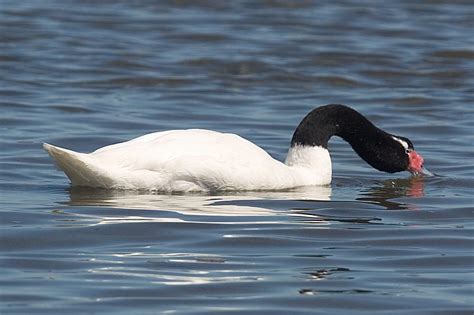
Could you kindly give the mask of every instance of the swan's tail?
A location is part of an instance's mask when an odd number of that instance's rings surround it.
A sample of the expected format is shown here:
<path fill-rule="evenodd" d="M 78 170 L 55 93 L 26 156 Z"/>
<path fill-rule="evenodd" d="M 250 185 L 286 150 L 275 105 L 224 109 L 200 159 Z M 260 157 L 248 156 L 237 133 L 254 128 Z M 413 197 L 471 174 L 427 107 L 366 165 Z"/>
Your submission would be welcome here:
<path fill-rule="evenodd" d="M 67 176 L 70 180 L 73 186 L 104 187 L 110 186 L 110 178 L 102 168 L 98 166 L 96 162 L 88 154 L 80 153 L 58 147 L 43 142 L 43 147 L 47 152 L 55 161 L 57 165 Z"/>

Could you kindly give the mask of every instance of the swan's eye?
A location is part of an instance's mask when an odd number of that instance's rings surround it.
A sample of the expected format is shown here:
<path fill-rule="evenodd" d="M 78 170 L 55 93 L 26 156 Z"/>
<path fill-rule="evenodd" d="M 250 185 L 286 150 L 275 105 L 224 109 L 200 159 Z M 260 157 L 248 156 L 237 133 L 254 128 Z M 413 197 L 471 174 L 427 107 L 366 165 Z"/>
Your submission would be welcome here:
<path fill-rule="evenodd" d="M 408 148 L 406 150 L 405 148 L 405 153 L 408 154 L 412 152 L 413 150 Z"/>

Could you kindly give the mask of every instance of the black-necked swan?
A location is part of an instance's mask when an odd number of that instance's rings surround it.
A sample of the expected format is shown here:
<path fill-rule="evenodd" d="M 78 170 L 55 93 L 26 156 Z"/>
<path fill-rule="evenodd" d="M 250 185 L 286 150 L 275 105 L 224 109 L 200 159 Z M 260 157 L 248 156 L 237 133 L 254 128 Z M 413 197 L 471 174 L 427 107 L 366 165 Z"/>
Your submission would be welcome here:
<path fill-rule="evenodd" d="M 331 104 L 315 108 L 303 119 L 294 132 L 286 159 L 284 163 L 276 160 L 258 146 L 238 135 L 198 129 L 164 131 L 147 134 L 126 142 L 105 146 L 89 154 L 79 153 L 44 143 L 44 148 L 69 178 L 73 186 L 118 189 L 142 189 L 168 192 L 236 190 L 278 190 L 311 185 L 325 185 L 331 183 L 332 171 L 331 160 L 328 149 L 328 141 L 334 134 L 348 142 L 359 156 L 375 169 L 391 173 L 407 170 L 414 174 L 430 174 L 423 166 L 423 157 L 415 152 L 412 142 L 407 138 L 393 135 L 378 128 L 356 110 L 344 105 Z"/>

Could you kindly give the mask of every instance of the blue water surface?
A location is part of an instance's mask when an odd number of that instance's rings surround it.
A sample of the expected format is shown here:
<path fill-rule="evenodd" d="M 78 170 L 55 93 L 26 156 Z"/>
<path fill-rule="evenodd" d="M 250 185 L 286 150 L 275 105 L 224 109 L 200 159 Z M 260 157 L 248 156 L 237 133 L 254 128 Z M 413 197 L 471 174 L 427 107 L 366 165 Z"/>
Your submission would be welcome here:
<path fill-rule="evenodd" d="M 474 129 L 474 39 L 471 1 L 204 1 L 20 1 L 0 0 L 0 269 L 0 314 L 150 314 L 165 313 L 188 314 L 368 314 L 473 314 L 473 245 Z M 245 192 L 212 194 L 172 195 L 127 191 L 110 191 L 73 188 L 40 146 L 45 142 L 84 152 L 151 132 L 171 129 L 202 128 L 236 133 L 258 144 L 279 160 L 284 160 L 294 128 L 312 108 L 329 103 L 349 104 L 388 132 L 409 137 L 426 160 L 426 167 L 440 176 L 426 178 L 412 177 L 407 173 L 385 174 L 368 167 L 343 140 L 331 139 L 330 148 L 333 164 L 333 183 L 326 187 L 310 187 L 281 192 Z"/>

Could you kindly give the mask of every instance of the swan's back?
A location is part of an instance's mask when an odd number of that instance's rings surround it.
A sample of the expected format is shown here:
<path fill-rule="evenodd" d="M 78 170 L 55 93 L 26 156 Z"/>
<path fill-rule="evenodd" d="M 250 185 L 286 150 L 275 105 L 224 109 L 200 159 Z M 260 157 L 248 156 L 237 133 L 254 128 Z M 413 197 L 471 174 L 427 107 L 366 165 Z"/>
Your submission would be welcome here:
<path fill-rule="evenodd" d="M 129 141 L 108 146 L 99 149 L 90 154 L 83 154 L 65 150 L 72 154 L 60 154 L 54 152 L 62 149 L 50 146 L 45 148 L 56 160 L 59 167 L 68 175 L 73 185 L 80 186 L 84 185 L 107 188 L 140 189 L 140 188 L 167 191 L 221 190 L 262 189 L 279 189 L 286 188 L 291 178 L 286 165 L 275 160 L 259 147 L 235 134 L 228 134 L 205 130 L 191 129 L 189 130 L 177 130 L 153 133 L 142 136 Z M 90 177 L 92 172 L 101 181 L 93 180 L 85 182 L 83 177 Z M 77 171 L 78 167 L 89 171 Z"/>

